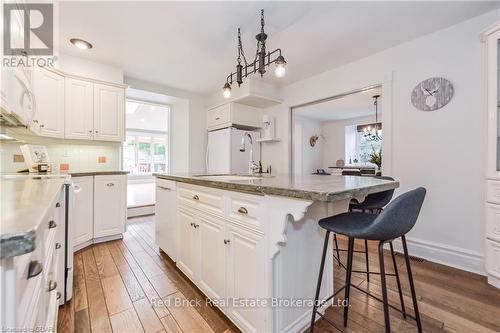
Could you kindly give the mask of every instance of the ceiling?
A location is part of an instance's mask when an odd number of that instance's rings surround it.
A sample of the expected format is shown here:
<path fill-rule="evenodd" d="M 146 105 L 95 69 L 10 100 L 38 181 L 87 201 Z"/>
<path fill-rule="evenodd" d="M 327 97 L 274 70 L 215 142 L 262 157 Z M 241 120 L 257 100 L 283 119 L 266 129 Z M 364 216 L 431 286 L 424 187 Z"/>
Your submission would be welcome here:
<path fill-rule="evenodd" d="M 61 52 L 120 67 L 127 76 L 202 94 L 212 93 L 222 88 L 228 73 L 234 69 L 236 54 L 236 29 L 241 26 L 243 45 L 249 59 L 255 54 L 255 35 L 259 30 L 259 11 L 262 6 L 266 12 L 266 32 L 269 36 L 267 45 L 269 51 L 280 47 L 288 63 L 287 74 L 279 84 L 288 84 L 454 24 L 493 9 L 500 7 L 500 2 L 460 1 L 456 2 L 272 2 L 104 2 L 69 1 L 59 3 L 59 24 Z M 83 51 L 69 43 L 69 38 L 82 38 L 94 44 L 94 49 Z"/>
<path fill-rule="evenodd" d="M 373 103 L 374 101 L 372 96 L 377 95 L 382 95 L 382 89 L 380 88 L 373 89 L 348 95 L 340 98 L 320 103 L 294 109 L 295 115 L 298 116 L 321 121 L 331 121 L 349 119 L 369 116 L 373 116 L 375 121 L 375 109 Z M 378 99 L 379 104 L 378 111 L 380 115 L 382 113 L 381 104 L 382 98 Z"/>
<path fill-rule="evenodd" d="M 129 99 L 126 103 L 126 128 L 131 129 L 166 132 L 168 130 L 169 112 L 168 107 L 160 105 L 155 105 L 137 102 Z"/>

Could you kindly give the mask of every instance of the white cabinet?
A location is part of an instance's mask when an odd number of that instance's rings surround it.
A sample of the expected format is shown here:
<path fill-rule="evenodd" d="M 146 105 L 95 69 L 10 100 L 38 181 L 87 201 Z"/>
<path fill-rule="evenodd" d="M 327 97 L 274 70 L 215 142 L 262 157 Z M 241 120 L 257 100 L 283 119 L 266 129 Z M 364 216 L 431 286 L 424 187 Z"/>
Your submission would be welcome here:
<path fill-rule="evenodd" d="M 483 38 L 487 60 L 485 76 L 487 81 L 488 138 L 487 153 L 486 204 L 486 211 L 485 215 L 486 219 L 485 268 L 488 275 L 488 282 L 498 288 L 500 288 L 500 24 L 484 33 Z"/>
<path fill-rule="evenodd" d="M 177 247 L 178 242 L 177 231 L 177 202 L 176 183 L 168 180 L 156 179 L 156 201 L 158 204 L 155 208 L 155 243 L 174 261 L 178 261 Z"/>
<path fill-rule="evenodd" d="M 195 214 L 191 209 L 181 208 L 178 211 L 179 238 L 179 257 L 176 265 L 194 282 L 196 282 L 197 274 L 197 263 L 199 258 L 198 243 L 196 240 L 197 231 Z"/>
<path fill-rule="evenodd" d="M 74 197 L 75 203 L 73 220 L 74 222 L 74 244 L 75 248 L 79 248 L 81 246 L 89 243 L 93 239 L 94 211 L 94 176 L 87 176 L 85 177 L 77 177 L 73 178 L 73 182 L 76 187 Z"/>
<path fill-rule="evenodd" d="M 89 140 L 93 139 L 94 126 L 93 123 L 93 82 L 71 78 L 65 78 L 65 138 Z"/>
<path fill-rule="evenodd" d="M 94 177 L 94 238 L 110 236 L 125 232 L 126 218 L 126 176 L 122 175 L 99 175 Z"/>
<path fill-rule="evenodd" d="M 42 69 L 38 69 L 34 71 L 33 83 L 36 105 L 36 109 L 33 123 L 31 127 L 34 132 L 42 136 L 60 138 L 64 138 L 64 118 L 65 114 L 64 103 L 64 76 L 54 72 Z"/>
<path fill-rule="evenodd" d="M 207 130 L 213 130 L 233 126 L 241 128 L 254 129 L 262 127 L 262 113 L 261 109 L 237 103 L 229 103 L 207 110 Z"/>
<path fill-rule="evenodd" d="M 125 112 L 124 101 L 124 88 L 95 83 L 94 86 L 94 140 L 117 141 L 124 141 L 124 116 Z"/>

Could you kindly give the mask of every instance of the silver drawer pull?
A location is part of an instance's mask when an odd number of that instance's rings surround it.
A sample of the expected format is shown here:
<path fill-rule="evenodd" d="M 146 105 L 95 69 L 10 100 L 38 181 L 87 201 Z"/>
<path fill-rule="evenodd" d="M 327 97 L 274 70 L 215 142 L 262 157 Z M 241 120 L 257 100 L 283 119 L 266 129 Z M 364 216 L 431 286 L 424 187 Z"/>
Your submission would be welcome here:
<path fill-rule="evenodd" d="M 55 221 L 54 220 L 50 220 L 52 221 L 49 221 L 49 229 L 51 229 L 57 227 L 57 225 Z"/>
<path fill-rule="evenodd" d="M 58 301 L 61 297 L 62 296 L 60 292 L 57 292 L 56 297 L 56 298 Z"/>
<path fill-rule="evenodd" d="M 198 228 L 199 226 L 200 225 L 195 223 L 194 226 L 194 228 Z"/>
<path fill-rule="evenodd" d="M 59 202 L 57 202 L 55 207 L 57 208 L 61 206 Z"/>
<path fill-rule="evenodd" d="M 57 287 L 57 282 L 52 280 L 49 281 L 48 291 L 50 292 L 56 289 Z"/>
<path fill-rule="evenodd" d="M 244 214 L 248 214 L 248 210 L 244 207 L 240 207 L 238 210 L 239 213 Z"/>
<path fill-rule="evenodd" d="M 215 120 L 220 120 L 220 117 L 216 117 Z"/>
<path fill-rule="evenodd" d="M 230 240 L 228 239 L 224 239 L 224 244 L 229 244 L 230 242 Z"/>
<path fill-rule="evenodd" d="M 195 195 L 191 198 L 194 200 L 199 200 L 199 196 L 197 195 Z"/>
<path fill-rule="evenodd" d="M 61 248 L 61 244 L 60 243 L 56 243 L 55 248 L 57 249 Z"/>
<path fill-rule="evenodd" d="M 108 183 L 106 184 L 109 188 L 110 187 L 114 186 L 114 183 Z"/>
<path fill-rule="evenodd" d="M 157 188 L 168 191 L 171 191 L 172 189 L 167 187 L 161 186 L 157 186 Z"/>
<path fill-rule="evenodd" d="M 195 223 L 192 222 L 190 223 L 191 227 L 194 227 Z"/>
<path fill-rule="evenodd" d="M 28 274 L 27 279 L 29 279 L 37 276 L 42 272 L 43 268 L 42 264 L 38 261 L 36 260 L 34 260 L 29 263 Z"/>

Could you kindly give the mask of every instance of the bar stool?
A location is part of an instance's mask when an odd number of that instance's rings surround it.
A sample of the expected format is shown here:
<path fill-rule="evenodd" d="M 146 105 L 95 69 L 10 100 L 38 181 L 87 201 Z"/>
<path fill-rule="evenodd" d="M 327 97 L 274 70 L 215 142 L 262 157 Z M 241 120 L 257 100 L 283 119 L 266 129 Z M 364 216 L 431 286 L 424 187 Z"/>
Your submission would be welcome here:
<path fill-rule="evenodd" d="M 378 215 L 356 212 L 349 212 L 321 219 L 319 224 L 326 232 L 312 315 L 310 332 L 314 331 L 316 313 L 337 329 L 336 325 L 317 310 L 318 306 L 327 303 L 341 291 L 345 289 L 345 302 L 349 303 L 350 288 L 352 287 L 383 303 L 385 327 L 385 332 L 390 333 L 390 328 L 389 307 L 390 307 L 415 320 L 417 324 L 418 333 L 422 333 L 422 328 L 408 252 L 405 235 L 412 229 L 416 222 L 426 194 L 426 189 L 421 187 L 400 195 L 395 199 Z M 384 244 L 401 237 L 415 316 L 406 313 L 402 303 L 402 311 L 388 303 L 383 248 Z M 355 238 L 362 239 L 375 240 L 379 241 L 378 248 L 382 289 L 382 300 L 355 285 L 351 284 L 354 242 Z M 325 300 L 318 304 L 324 267 L 328 246 L 330 232 L 341 234 L 348 237 L 348 260 L 346 274 L 346 284 Z M 348 317 L 348 304 L 344 309 L 343 320 L 346 328 Z"/>
<path fill-rule="evenodd" d="M 385 206 L 391 201 L 394 193 L 394 189 L 371 194 L 367 196 L 364 201 L 360 203 L 355 200 L 352 200 L 349 205 L 349 211 L 359 211 L 364 213 L 369 212 L 375 214 L 380 214 Z M 368 243 L 366 239 L 364 241 L 364 251 L 353 250 L 356 253 L 365 253 L 366 271 L 352 270 L 356 273 L 366 273 L 367 281 L 370 282 L 370 274 L 379 274 L 378 272 L 369 272 Z M 336 235 L 334 232 L 334 239 L 335 249 L 337 256 L 333 256 L 340 266 L 346 269 L 346 265 L 342 264 L 339 252 L 344 252 L 348 250 L 344 249 L 339 249 Z M 396 276 L 399 284 L 399 278 L 395 261 L 394 252 L 392 242 L 390 242 L 390 247 Z M 394 181 L 394 178 L 387 176 L 375 176 L 374 178 Z"/>

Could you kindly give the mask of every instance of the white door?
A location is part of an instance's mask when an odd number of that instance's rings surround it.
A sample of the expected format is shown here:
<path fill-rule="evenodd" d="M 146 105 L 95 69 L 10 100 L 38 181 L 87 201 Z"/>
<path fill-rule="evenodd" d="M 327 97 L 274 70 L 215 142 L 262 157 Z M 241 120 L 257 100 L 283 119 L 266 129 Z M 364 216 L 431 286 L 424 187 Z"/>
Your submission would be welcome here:
<path fill-rule="evenodd" d="M 66 78 L 65 81 L 65 138 L 91 140 L 93 136 L 93 84 L 88 81 Z"/>
<path fill-rule="evenodd" d="M 229 128 L 220 130 L 214 131 L 208 133 L 208 152 L 207 150 L 208 157 L 208 161 L 207 170 L 209 174 L 229 174 L 231 170 L 231 129 Z"/>
<path fill-rule="evenodd" d="M 196 227 L 197 223 L 197 220 L 194 212 L 188 209 L 179 209 L 178 212 L 179 236 L 180 241 L 179 248 L 179 257 L 177 263 L 179 269 L 194 282 L 196 281 L 196 268 L 199 256 Z"/>
<path fill-rule="evenodd" d="M 109 176 L 94 176 L 94 238 L 116 235 L 125 232 L 126 218 L 126 198 L 127 184 L 125 175 L 113 175 Z"/>
<path fill-rule="evenodd" d="M 33 122 L 39 127 L 39 134 L 43 136 L 60 138 L 64 138 L 64 81 L 64 77 L 56 73 L 47 70 L 39 69 L 34 71 L 34 81 L 33 86 L 36 103 L 36 111 Z"/>
<path fill-rule="evenodd" d="M 73 184 L 79 188 L 75 188 L 74 199 L 75 204 L 74 207 L 73 219 L 74 225 L 74 246 L 76 249 L 80 245 L 85 243 L 93 238 L 93 195 L 94 195 L 93 190 L 93 176 L 88 176 L 84 177 L 76 177 L 72 178 Z"/>
<path fill-rule="evenodd" d="M 267 292 L 266 277 L 266 260 L 264 247 L 263 236 L 259 235 L 244 230 L 228 222 L 227 227 L 228 248 L 227 265 L 227 298 L 244 300 L 264 298 Z M 264 307 L 244 307 L 236 306 L 234 307 L 229 307 L 227 314 L 233 321 L 237 322 L 242 331 L 249 332 L 263 332 L 268 331 L 267 324 L 267 309 Z"/>
<path fill-rule="evenodd" d="M 177 200 L 176 183 L 166 180 L 156 179 L 156 202 L 161 204 L 156 205 L 155 210 L 155 242 L 175 263 L 178 259 L 177 256 L 178 240 L 179 240 L 177 224 Z"/>
<path fill-rule="evenodd" d="M 199 288 L 210 298 L 214 300 L 225 299 L 226 280 L 225 282 L 226 256 L 227 241 L 225 238 L 225 221 L 221 219 L 217 219 L 199 214 L 199 235 L 200 257 Z"/>
<path fill-rule="evenodd" d="M 125 113 L 124 92 L 123 88 L 101 84 L 94 84 L 94 140 L 113 141 L 124 141 L 124 120 Z"/>

